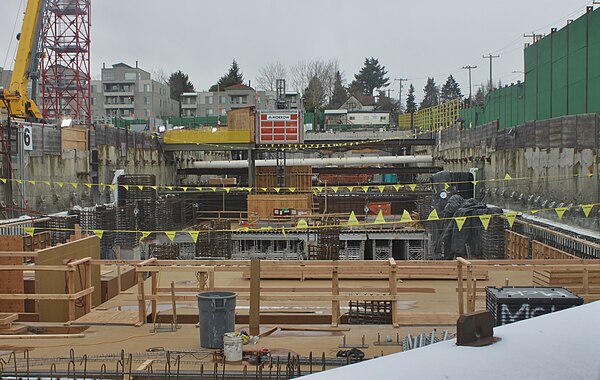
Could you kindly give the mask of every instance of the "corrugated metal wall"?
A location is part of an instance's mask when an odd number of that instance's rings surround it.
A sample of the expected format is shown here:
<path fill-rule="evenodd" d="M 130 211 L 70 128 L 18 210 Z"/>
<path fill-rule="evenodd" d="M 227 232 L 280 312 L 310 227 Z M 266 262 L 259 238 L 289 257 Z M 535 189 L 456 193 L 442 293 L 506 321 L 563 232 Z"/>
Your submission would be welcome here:
<path fill-rule="evenodd" d="M 524 124 L 530 121 L 550 119 L 562 116 L 592 113 L 600 113 L 600 10 L 588 12 L 563 28 L 548 35 L 524 49 L 525 71 L 525 82 L 499 88 L 489 93 L 484 106 L 461 109 L 461 118 L 465 121 L 464 126 L 468 128 L 498 120 L 499 130 Z"/>

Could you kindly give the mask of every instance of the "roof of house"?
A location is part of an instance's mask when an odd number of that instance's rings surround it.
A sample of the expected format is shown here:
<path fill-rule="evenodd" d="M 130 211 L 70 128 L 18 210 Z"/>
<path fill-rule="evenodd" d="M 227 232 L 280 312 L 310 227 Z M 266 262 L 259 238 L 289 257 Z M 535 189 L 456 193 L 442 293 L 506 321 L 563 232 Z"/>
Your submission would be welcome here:
<path fill-rule="evenodd" d="M 128 68 L 132 68 L 131 66 L 125 63 L 121 62 L 120 63 L 112 64 L 113 68 L 122 67 Z"/>
<path fill-rule="evenodd" d="M 350 98 L 354 97 L 356 99 L 364 106 L 373 106 L 376 104 L 376 100 L 374 96 L 364 95 L 350 95 L 346 101 L 347 102 Z"/>
<path fill-rule="evenodd" d="M 234 84 L 236 85 L 229 86 L 224 89 L 225 90 L 255 90 L 251 87 L 243 84 Z"/>
<path fill-rule="evenodd" d="M 597 318 L 600 313 L 600 301 L 544 315 L 495 328 L 494 335 L 502 340 L 488 346 L 480 347 L 456 346 L 454 340 L 441 342 L 436 344 L 367 361 L 307 376 L 306 379 L 343 379 L 347 380 L 371 378 L 390 379 L 484 379 L 490 380 L 519 379 L 540 379 L 548 380 L 571 379 L 597 379 L 600 373 L 600 363 L 597 359 L 597 351 L 589 348 L 597 347 L 600 337 L 600 330 L 597 325 Z"/>

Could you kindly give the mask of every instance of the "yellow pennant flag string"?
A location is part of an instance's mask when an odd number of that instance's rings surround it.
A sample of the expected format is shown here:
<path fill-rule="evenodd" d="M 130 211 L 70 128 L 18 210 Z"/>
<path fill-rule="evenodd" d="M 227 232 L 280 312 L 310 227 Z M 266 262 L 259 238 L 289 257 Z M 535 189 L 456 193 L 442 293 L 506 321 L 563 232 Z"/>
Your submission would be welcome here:
<path fill-rule="evenodd" d="M 586 217 L 589 217 L 591 211 L 594 206 L 593 204 L 586 204 L 588 205 L 583 205 L 581 206 L 584 213 Z"/>
<path fill-rule="evenodd" d="M 383 216 L 382 210 L 379 210 L 379 212 L 374 222 L 374 224 L 382 224 L 386 223 L 386 222 Z"/>
<path fill-rule="evenodd" d="M 439 220 L 439 217 L 436 209 L 433 209 L 429 215 L 427 220 Z"/>
<path fill-rule="evenodd" d="M 104 232 L 103 230 L 93 230 L 92 232 L 100 239 L 102 239 Z"/>
<path fill-rule="evenodd" d="M 492 215 L 479 215 L 479 218 L 484 228 L 484 230 L 487 230 L 489 226 L 489 225 Z"/>
<path fill-rule="evenodd" d="M 361 187 L 362 189 L 365 193 L 369 191 L 369 186 L 363 186 Z"/>
<path fill-rule="evenodd" d="M 141 239 L 144 240 L 148 237 L 150 236 L 151 232 L 149 231 L 142 231 L 141 234 Z"/>
<path fill-rule="evenodd" d="M 359 222 L 356 216 L 354 211 L 352 211 L 349 217 L 347 224 L 349 226 L 358 226 L 359 224 Z"/>
<path fill-rule="evenodd" d="M 466 220 L 466 217 L 464 216 L 460 217 L 455 217 L 454 219 L 457 225 L 459 231 L 461 231 L 463 227 Z"/>
<path fill-rule="evenodd" d="M 558 207 L 560 208 L 555 208 L 555 212 L 557 213 L 559 220 L 561 220 L 563 216 L 567 209 L 566 207 Z"/>
<path fill-rule="evenodd" d="M 35 228 L 33 227 L 24 227 L 24 232 L 28 235 L 32 237 L 34 236 Z"/>
<path fill-rule="evenodd" d="M 306 229 L 308 228 L 308 224 L 306 220 L 304 219 L 300 219 L 297 224 L 296 227 L 296 228 L 301 229 Z"/>
<path fill-rule="evenodd" d="M 406 223 L 411 222 L 413 221 L 411 215 L 410 217 L 410 213 L 406 210 L 404 210 L 401 219 L 400 223 Z"/>
<path fill-rule="evenodd" d="M 165 235 L 172 241 L 173 241 L 176 234 L 176 231 L 164 231 Z"/>
<path fill-rule="evenodd" d="M 517 212 L 509 212 L 505 214 L 505 215 L 510 227 L 512 228 L 513 225 L 517 215 Z"/>
<path fill-rule="evenodd" d="M 188 231 L 188 233 L 191 237 L 196 244 L 198 241 L 199 236 L 200 232 L 198 231 Z"/>
<path fill-rule="evenodd" d="M 409 184 L 409 186 L 410 190 L 414 192 L 416 188 L 417 185 L 415 184 Z"/>

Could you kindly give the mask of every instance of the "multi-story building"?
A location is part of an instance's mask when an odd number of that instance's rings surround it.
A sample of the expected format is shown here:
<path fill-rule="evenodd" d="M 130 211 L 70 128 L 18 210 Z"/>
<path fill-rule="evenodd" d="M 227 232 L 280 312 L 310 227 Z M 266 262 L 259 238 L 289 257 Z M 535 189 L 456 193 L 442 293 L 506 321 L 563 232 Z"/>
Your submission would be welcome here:
<path fill-rule="evenodd" d="M 182 117 L 215 117 L 219 115 L 226 115 L 227 111 L 237 108 L 253 106 L 261 110 L 273 110 L 276 106 L 276 91 L 257 91 L 251 87 L 243 84 L 238 84 L 226 88 L 218 92 L 192 92 L 182 94 L 181 101 Z M 286 93 L 286 101 L 291 109 L 297 109 L 301 108 L 301 100 L 298 93 Z"/>
<path fill-rule="evenodd" d="M 111 68 L 102 67 L 101 80 L 91 81 L 91 99 L 93 120 L 98 121 L 118 117 L 128 119 L 137 119 L 160 118 L 179 115 L 179 102 L 170 98 L 170 87 L 166 84 L 153 80 L 150 73 L 138 67 L 136 61 L 136 66 L 132 67 L 124 63 L 113 64 Z"/>
<path fill-rule="evenodd" d="M 10 80 L 12 75 L 12 71 L 8 70 L 4 70 L 1 66 L 0 69 L 0 87 L 7 89 L 8 88 L 10 84 Z"/>

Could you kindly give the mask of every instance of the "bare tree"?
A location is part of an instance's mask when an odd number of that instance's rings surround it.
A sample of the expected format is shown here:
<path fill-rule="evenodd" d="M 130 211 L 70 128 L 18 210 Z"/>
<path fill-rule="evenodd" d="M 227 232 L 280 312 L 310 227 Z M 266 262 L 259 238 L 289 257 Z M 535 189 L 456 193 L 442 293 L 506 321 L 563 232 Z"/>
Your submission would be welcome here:
<path fill-rule="evenodd" d="M 165 71 L 163 68 L 156 68 L 150 70 L 151 78 L 156 81 L 164 84 L 168 84 L 169 80 L 169 76 Z"/>
<path fill-rule="evenodd" d="M 274 91 L 276 87 L 276 79 L 286 79 L 287 71 L 285 67 L 279 62 L 275 63 L 270 63 L 266 65 L 259 69 L 259 75 L 256 80 L 257 82 L 257 88 L 263 90 Z"/>
<path fill-rule="evenodd" d="M 339 71 L 339 65 L 337 60 L 327 60 L 317 59 L 319 60 L 305 61 L 300 61 L 291 68 L 290 72 L 292 88 L 302 94 L 308 86 L 310 82 L 313 78 L 317 78 L 325 93 L 326 98 L 329 99 L 332 97 L 334 89 L 336 71 Z"/>

